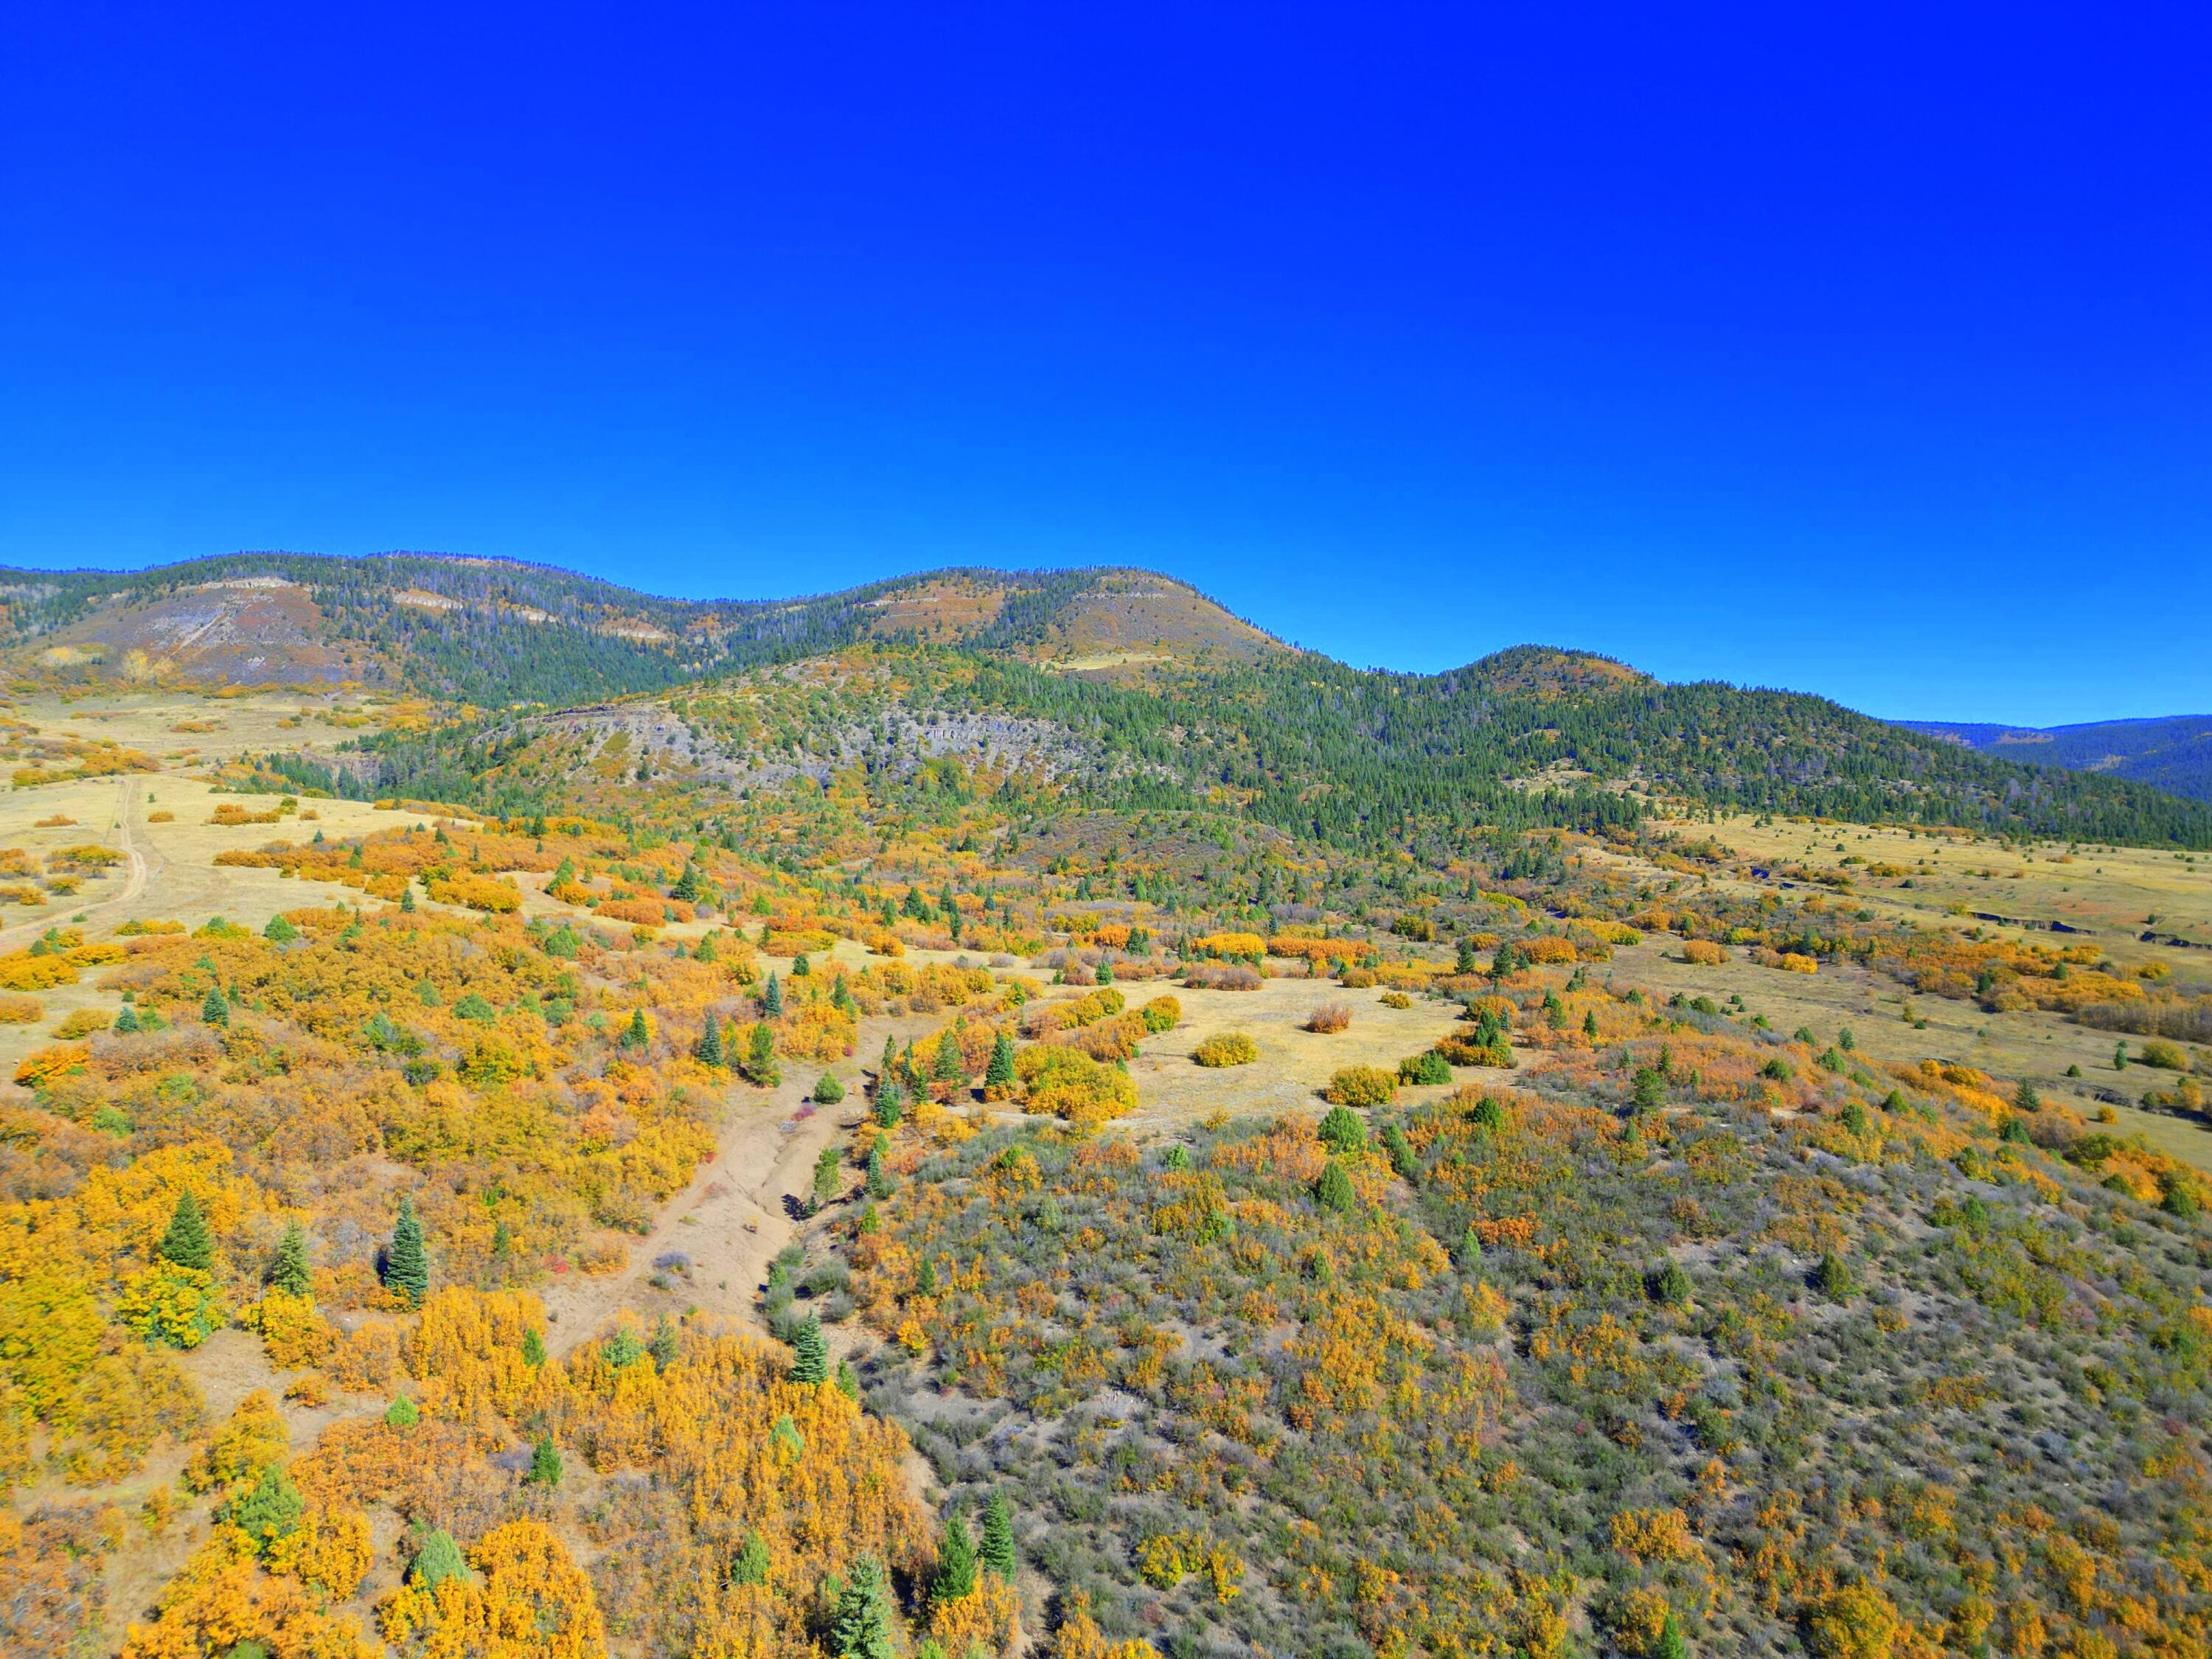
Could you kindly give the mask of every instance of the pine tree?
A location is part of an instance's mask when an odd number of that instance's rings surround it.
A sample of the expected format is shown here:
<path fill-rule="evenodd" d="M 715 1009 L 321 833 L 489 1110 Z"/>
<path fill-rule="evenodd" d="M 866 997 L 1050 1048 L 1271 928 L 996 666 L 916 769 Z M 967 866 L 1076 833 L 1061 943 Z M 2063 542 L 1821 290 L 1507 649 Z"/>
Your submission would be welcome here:
<path fill-rule="evenodd" d="M 305 1508 L 303 1498 L 282 1466 L 274 1462 L 263 1467 L 253 1486 L 223 1506 L 222 1517 L 253 1538 L 258 1546 L 264 1551 L 276 1539 L 295 1531 Z"/>
<path fill-rule="evenodd" d="M 956 1510 L 947 1512 L 942 1532 L 937 1571 L 930 1589 L 931 1603 L 941 1607 L 974 1595 L 978 1582 L 974 1542 L 963 1516 Z"/>
<path fill-rule="evenodd" d="M 898 1063 L 898 1051 L 895 1037 L 887 1035 L 878 1071 L 879 1079 L 888 1079 L 892 1077 Z"/>
<path fill-rule="evenodd" d="M 964 1082 L 966 1075 L 964 1058 L 955 1032 L 948 1028 L 940 1038 L 933 1066 L 933 1080 L 957 1085 Z"/>
<path fill-rule="evenodd" d="M 1582 1030 L 1586 1037 L 1595 1041 L 1598 1036 L 1598 1029 L 1594 1009 L 1586 1012 Z"/>
<path fill-rule="evenodd" d="M 1689 1648 L 1675 1614 L 1670 1610 L 1667 1614 L 1656 1643 L 1650 1650 L 1654 1659 L 1689 1659 Z"/>
<path fill-rule="evenodd" d="M 866 1189 L 872 1199 L 881 1200 L 890 1197 L 893 1190 L 890 1178 L 884 1166 L 883 1138 L 879 1135 L 870 1149 L 866 1161 Z"/>
<path fill-rule="evenodd" d="M 719 1021 L 710 1011 L 706 1018 L 702 1034 L 694 1047 L 693 1056 L 702 1064 L 720 1068 L 725 1061 Z"/>
<path fill-rule="evenodd" d="M 863 1557 L 854 1563 L 851 1577 L 838 1595 L 830 1632 L 830 1650 L 836 1659 L 895 1659 L 891 1610 L 884 1570 L 880 1561 L 872 1557 Z"/>
<path fill-rule="evenodd" d="M 1356 1201 L 1356 1194 L 1349 1177 L 1340 1163 L 1331 1158 L 1316 1182 L 1315 1197 L 1325 1209 L 1339 1212 L 1349 1212 Z"/>
<path fill-rule="evenodd" d="M 404 1197 L 386 1253 L 382 1281 L 387 1288 L 405 1297 L 411 1306 L 419 1306 L 428 1291 L 428 1275 L 423 1236 L 410 1196 Z"/>
<path fill-rule="evenodd" d="M 670 889 L 669 896 L 680 902 L 696 902 L 701 896 L 702 889 L 700 877 L 696 863 L 687 860 L 678 881 Z"/>
<path fill-rule="evenodd" d="M 774 1030 L 765 1021 L 755 1024 L 750 1032 L 746 1072 L 747 1078 L 758 1087 L 774 1087 L 780 1080 L 780 1073 L 774 1060 Z"/>
<path fill-rule="evenodd" d="M 211 986 L 204 999 L 201 1013 L 204 1024 L 214 1026 L 227 1026 L 229 1016 L 228 1006 L 219 987 Z"/>
<path fill-rule="evenodd" d="M 398 906 L 403 914 L 414 914 L 417 908 L 414 896 L 411 879 L 404 888 Z"/>
<path fill-rule="evenodd" d="M 214 1260 L 212 1236 L 193 1194 L 188 1188 L 180 1194 L 167 1228 L 157 1248 L 161 1258 L 177 1266 L 204 1272 L 212 1270 Z"/>
<path fill-rule="evenodd" d="M 878 1125 L 885 1128 L 895 1127 L 900 1121 L 903 1108 L 903 1096 L 896 1077 L 886 1071 L 878 1084 L 874 1107 L 874 1115 Z"/>
<path fill-rule="evenodd" d="M 985 1510 L 982 1538 L 980 1554 L 982 1565 L 1002 1581 L 1012 1583 L 1018 1570 L 1018 1555 L 1009 1504 L 1003 1492 L 994 1491 L 988 1500 Z"/>
<path fill-rule="evenodd" d="M 2018 1083 L 2013 1103 L 2017 1110 L 2025 1113 L 2039 1112 L 2041 1105 L 2040 1097 L 2030 1080 L 2023 1077 Z"/>
<path fill-rule="evenodd" d="M 987 1093 L 1002 1094 L 1012 1091 L 1016 1079 L 1014 1066 L 1014 1047 L 1010 1036 L 1003 1030 L 997 1035 L 987 1066 L 984 1081 Z"/>
<path fill-rule="evenodd" d="M 714 933 L 710 932 L 702 937 L 695 953 L 696 960 L 706 963 L 714 963 L 719 961 L 719 951 Z"/>
<path fill-rule="evenodd" d="M 141 1028 L 135 1009 L 126 1005 L 121 1011 L 112 1027 L 113 1031 L 118 1035 L 131 1035 L 138 1032 Z"/>
<path fill-rule="evenodd" d="M 665 1372 L 676 1363 L 681 1353 L 680 1338 L 673 1324 L 664 1314 L 657 1322 L 647 1346 L 658 1370 Z"/>
<path fill-rule="evenodd" d="M 562 1462 L 550 1434 L 543 1432 L 538 1438 L 533 1447 L 531 1467 L 526 1478 L 526 1483 L 551 1488 L 559 1486 L 563 1476 Z"/>
<path fill-rule="evenodd" d="M 289 1224 L 279 1243 L 268 1282 L 275 1288 L 294 1297 L 307 1297 L 311 1288 L 311 1264 L 308 1242 L 302 1226 L 295 1221 Z"/>
<path fill-rule="evenodd" d="M 749 1529 L 740 1549 L 732 1563 L 731 1583 L 739 1585 L 759 1585 L 766 1583 L 770 1565 L 770 1554 L 766 1542 L 757 1531 Z"/>
<path fill-rule="evenodd" d="M 547 1355 L 541 1334 L 533 1328 L 526 1329 L 521 1346 L 522 1357 L 526 1364 L 532 1369 L 541 1368 L 546 1362 Z"/>
<path fill-rule="evenodd" d="M 793 1338 L 794 1356 L 788 1376 L 791 1382 L 805 1385 L 817 1384 L 828 1379 L 829 1369 L 826 1345 L 818 1317 L 811 1315 L 797 1327 Z"/>
<path fill-rule="evenodd" d="M 298 929 L 280 914 L 272 916 L 264 928 L 264 938 L 279 945 L 293 942 L 301 937 Z"/>
<path fill-rule="evenodd" d="M 634 1009 L 630 1021 L 623 1038 L 623 1046 L 634 1048 L 643 1048 L 650 1044 L 650 1031 L 643 1008 Z"/>
<path fill-rule="evenodd" d="M 469 1570 L 455 1540 L 444 1528 L 434 1528 L 427 1534 L 409 1568 L 408 1580 L 427 1591 L 434 1591 L 439 1584 L 449 1579 L 469 1580 Z"/>
<path fill-rule="evenodd" d="M 420 1419 L 419 1410 L 404 1394 L 396 1397 L 383 1417 L 386 1425 L 400 1429 L 406 1429 L 416 1426 Z"/>
<path fill-rule="evenodd" d="M 795 957 L 791 971 L 794 978 L 809 977 L 811 974 L 811 963 L 806 955 L 802 952 Z"/>
<path fill-rule="evenodd" d="M 783 1012 L 784 1003 L 781 985 L 776 975 L 772 971 L 769 978 L 763 1000 L 763 1008 L 765 1017 L 771 1019 L 780 1017 Z"/>

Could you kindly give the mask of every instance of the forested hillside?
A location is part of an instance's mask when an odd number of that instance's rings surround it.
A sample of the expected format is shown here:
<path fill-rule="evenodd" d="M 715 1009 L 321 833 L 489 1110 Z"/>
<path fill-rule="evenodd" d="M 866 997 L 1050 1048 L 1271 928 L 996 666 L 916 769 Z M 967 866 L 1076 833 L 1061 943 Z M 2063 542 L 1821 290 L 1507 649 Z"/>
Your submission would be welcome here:
<path fill-rule="evenodd" d="M 2212 715 L 2188 715 L 2096 722 L 2041 728 L 1940 721 L 1901 721 L 1899 725 L 1914 731 L 1953 740 L 1978 751 L 2032 763 L 2108 774 L 2200 799 L 2212 799 Z"/>

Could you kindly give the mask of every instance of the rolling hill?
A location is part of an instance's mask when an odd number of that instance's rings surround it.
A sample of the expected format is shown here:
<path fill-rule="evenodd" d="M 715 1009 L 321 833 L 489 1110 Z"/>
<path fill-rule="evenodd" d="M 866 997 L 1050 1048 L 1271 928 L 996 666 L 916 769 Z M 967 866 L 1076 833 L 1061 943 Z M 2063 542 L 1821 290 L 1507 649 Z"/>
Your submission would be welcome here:
<path fill-rule="evenodd" d="M 2045 728 L 1939 721 L 1897 721 L 1911 730 L 1954 741 L 1984 754 L 2124 777 L 2199 799 L 2212 800 L 2212 715 L 2199 714 L 2086 723 Z"/>
<path fill-rule="evenodd" d="M 794 600 L 660 599 L 550 567 L 409 553 L 362 559 L 240 554 L 134 574 L 0 572 L 1 628 L 17 675 L 69 684 L 366 684 L 413 690 L 453 711 L 451 731 L 389 739 L 375 750 L 378 786 L 453 799 L 533 799 L 585 760 L 599 766 L 614 727 L 710 793 L 866 761 L 912 767 L 952 758 L 1012 765 L 1049 753 L 1042 780 L 1109 807 L 1207 804 L 1297 836 L 1348 846 L 1454 848 L 1493 830 L 1625 823 L 1656 799 L 1686 807 L 1961 825 L 1993 833 L 2212 846 L 2212 809 L 2124 774 L 2029 763 L 2022 748 L 1874 720 L 1819 697 L 1715 684 L 1666 684 L 1604 657 L 1528 645 L 1426 677 L 1360 670 L 1279 642 L 1181 581 L 1145 570 L 934 571 Z M 957 754 L 946 745 L 949 718 L 977 734 Z"/>

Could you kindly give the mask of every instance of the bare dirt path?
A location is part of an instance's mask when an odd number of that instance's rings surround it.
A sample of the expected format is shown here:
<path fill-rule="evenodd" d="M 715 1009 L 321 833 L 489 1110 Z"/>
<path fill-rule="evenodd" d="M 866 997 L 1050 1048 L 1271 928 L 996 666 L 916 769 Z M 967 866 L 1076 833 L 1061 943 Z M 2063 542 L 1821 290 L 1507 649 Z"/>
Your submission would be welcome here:
<path fill-rule="evenodd" d="M 149 855 L 134 834 L 134 817 L 143 807 L 142 787 L 150 774 L 127 775 L 122 781 L 116 805 L 114 825 L 129 870 L 122 890 L 85 906 L 82 912 L 88 921 L 134 905 L 145 890 L 151 876 Z M 31 942 L 55 924 L 50 921 L 41 920 L 0 930 L 0 947 L 11 948 Z"/>

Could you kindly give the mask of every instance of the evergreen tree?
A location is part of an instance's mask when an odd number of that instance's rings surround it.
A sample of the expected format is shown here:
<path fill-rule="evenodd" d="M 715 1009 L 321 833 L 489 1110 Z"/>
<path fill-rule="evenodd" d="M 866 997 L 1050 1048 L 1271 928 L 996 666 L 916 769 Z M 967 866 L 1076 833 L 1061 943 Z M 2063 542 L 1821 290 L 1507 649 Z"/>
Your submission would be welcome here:
<path fill-rule="evenodd" d="M 933 1080 L 957 1085 L 964 1082 L 966 1074 L 964 1058 L 955 1032 L 948 1028 L 939 1041 L 933 1066 Z"/>
<path fill-rule="evenodd" d="M 937 1571 L 931 1585 L 930 1596 L 933 1605 L 942 1606 L 962 1600 L 974 1594 L 978 1582 L 974 1542 L 964 1518 L 957 1509 L 947 1512 L 941 1536 Z"/>
<path fill-rule="evenodd" d="M 730 1576 L 732 1583 L 741 1585 L 759 1585 L 766 1583 L 770 1565 L 770 1554 L 766 1542 L 757 1531 L 749 1529 L 740 1549 L 732 1561 Z"/>
<path fill-rule="evenodd" d="M 665 1314 L 658 1321 L 647 1346 L 658 1370 L 665 1372 L 676 1363 L 681 1353 L 680 1339 L 674 1325 Z"/>
<path fill-rule="evenodd" d="M 643 1009 L 641 1007 L 634 1010 L 623 1039 L 623 1046 L 634 1048 L 643 1048 L 650 1044 L 650 1031 Z"/>
<path fill-rule="evenodd" d="M 818 1317 L 810 1315 L 796 1329 L 793 1338 L 794 1356 L 788 1375 L 791 1382 L 805 1385 L 817 1384 L 828 1379 L 829 1369 L 826 1345 Z"/>
<path fill-rule="evenodd" d="M 386 1287 L 405 1297 L 411 1306 L 420 1306 L 428 1290 L 428 1274 L 423 1235 L 410 1195 L 403 1198 L 385 1260 L 383 1282 Z"/>
<path fill-rule="evenodd" d="M 844 1099 L 846 1093 L 844 1086 L 833 1073 L 824 1072 L 811 1091 L 811 1098 L 818 1104 L 837 1104 Z"/>
<path fill-rule="evenodd" d="M 453 1536 L 443 1528 L 434 1528 L 426 1535 L 409 1569 L 408 1580 L 427 1591 L 434 1591 L 439 1584 L 451 1578 L 467 1582 L 470 1573 L 461 1552 Z"/>
<path fill-rule="evenodd" d="M 305 1508 L 303 1498 L 281 1465 L 271 1463 L 263 1467 L 253 1486 L 223 1505 L 222 1517 L 252 1537 L 258 1547 L 264 1552 L 276 1539 L 295 1531 Z"/>
<path fill-rule="evenodd" d="M 776 975 L 772 971 L 767 982 L 763 1001 L 763 1014 L 770 1019 L 780 1017 L 783 1012 L 784 1001 L 781 985 Z"/>
<path fill-rule="evenodd" d="M 980 1557 L 983 1566 L 1004 1582 L 1012 1583 L 1018 1569 L 1018 1556 L 1008 1501 L 1001 1492 L 994 1491 L 987 1502 Z"/>
<path fill-rule="evenodd" d="M 301 937 L 298 929 L 280 914 L 272 916 L 264 928 L 264 939 L 281 945 L 293 942 Z"/>
<path fill-rule="evenodd" d="M 2018 1084 L 2013 1103 L 2016 1109 L 2024 1113 L 2039 1112 L 2042 1103 L 2038 1091 L 2027 1079 L 2022 1078 Z"/>
<path fill-rule="evenodd" d="M 419 1410 L 404 1394 L 396 1397 L 385 1414 L 384 1420 L 387 1425 L 399 1429 L 413 1428 L 420 1422 Z"/>
<path fill-rule="evenodd" d="M 780 1073 L 774 1060 L 774 1030 L 765 1021 L 755 1024 L 750 1032 L 746 1071 L 747 1078 L 758 1087 L 774 1087 L 780 1080 Z"/>
<path fill-rule="evenodd" d="M 811 1208 L 817 1212 L 836 1199 L 839 1191 L 842 1159 L 837 1149 L 834 1146 L 824 1147 L 817 1156 L 813 1176 Z"/>
<path fill-rule="evenodd" d="M 180 1193 L 169 1224 L 156 1249 L 161 1258 L 179 1267 L 201 1271 L 211 1271 L 214 1264 L 213 1239 L 202 1212 L 190 1188 Z"/>
<path fill-rule="evenodd" d="M 1016 1081 L 1013 1043 L 1009 1035 L 1002 1030 L 996 1036 L 987 1066 L 984 1081 L 987 1092 L 1011 1092 Z"/>
<path fill-rule="evenodd" d="M 307 1297 L 311 1290 L 311 1264 L 308 1242 L 302 1226 L 295 1221 L 289 1224 L 279 1243 L 268 1281 L 274 1287 L 293 1297 Z"/>
<path fill-rule="evenodd" d="M 122 1008 L 112 1027 L 113 1031 L 118 1035 L 136 1035 L 141 1029 L 135 1010 L 128 1005 Z"/>
<path fill-rule="evenodd" d="M 887 1035 L 878 1070 L 879 1079 L 887 1079 L 893 1076 L 898 1062 L 898 1051 L 895 1036 Z"/>
<path fill-rule="evenodd" d="M 706 1017 L 702 1033 L 694 1047 L 693 1054 L 702 1064 L 718 1068 L 725 1062 L 719 1021 L 710 1010 Z"/>
<path fill-rule="evenodd" d="M 848 1361 L 841 1359 L 837 1364 L 834 1376 L 835 1384 L 842 1393 L 856 1404 L 860 1401 L 860 1391 L 858 1377 Z"/>
<path fill-rule="evenodd" d="M 1599 1033 L 1594 1009 L 1587 1012 L 1583 1025 L 1583 1030 L 1585 1036 L 1593 1041 L 1596 1040 Z"/>
<path fill-rule="evenodd" d="M 679 878 L 670 890 L 669 897 L 685 902 L 696 902 L 701 896 L 702 888 L 700 876 L 696 863 L 687 860 Z"/>
<path fill-rule="evenodd" d="M 872 1199 L 881 1200 L 891 1195 L 893 1188 L 890 1178 L 884 1166 L 883 1138 L 879 1135 L 871 1146 L 866 1161 L 866 1189 Z"/>
<path fill-rule="evenodd" d="M 532 1369 L 541 1368 L 546 1362 L 547 1355 L 541 1335 L 535 1328 L 526 1329 L 521 1346 L 522 1356 L 526 1364 Z"/>
<path fill-rule="evenodd" d="M 228 1005 L 218 986 L 211 986 L 204 999 L 201 1013 L 204 1023 L 212 1026 L 227 1026 L 229 1016 Z"/>
<path fill-rule="evenodd" d="M 878 1125 L 885 1128 L 895 1127 L 900 1121 L 903 1108 L 903 1095 L 896 1076 L 886 1072 L 878 1083 L 874 1107 L 874 1115 Z"/>
<path fill-rule="evenodd" d="M 811 963 L 805 953 L 802 952 L 795 956 L 791 971 L 794 978 L 811 976 Z"/>
<path fill-rule="evenodd" d="M 404 887 L 399 904 L 399 908 L 403 914 L 414 914 L 417 908 L 411 880 Z"/>
<path fill-rule="evenodd" d="M 834 1659 L 896 1659 L 893 1637 L 893 1616 L 884 1571 L 881 1562 L 872 1556 L 860 1558 L 854 1565 L 851 1578 L 840 1589 L 831 1624 L 830 1644 Z"/>
<path fill-rule="evenodd" d="M 696 960 L 706 963 L 714 963 L 719 961 L 719 950 L 716 945 L 714 934 L 710 932 L 702 937 L 695 953 Z"/>
<path fill-rule="evenodd" d="M 1341 1213 L 1349 1211 L 1356 1201 L 1356 1194 L 1348 1176 L 1340 1163 L 1331 1158 L 1316 1182 L 1315 1197 L 1325 1209 Z"/>
<path fill-rule="evenodd" d="M 540 1433 L 533 1447 L 531 1467 L 526 1478 L 526 1483 L 551 1488 L 559 1486 L 563 1475 L 562 1461 L 550 1433 Z"/>
<path fill-rule="evenodd" d="M 1656 1643 L 1651 1650 L 1653 1659 L 1689 1659 L 1689 1648 L 1675 1614 L 1670 1610 L 1667 1614 Z"/>

